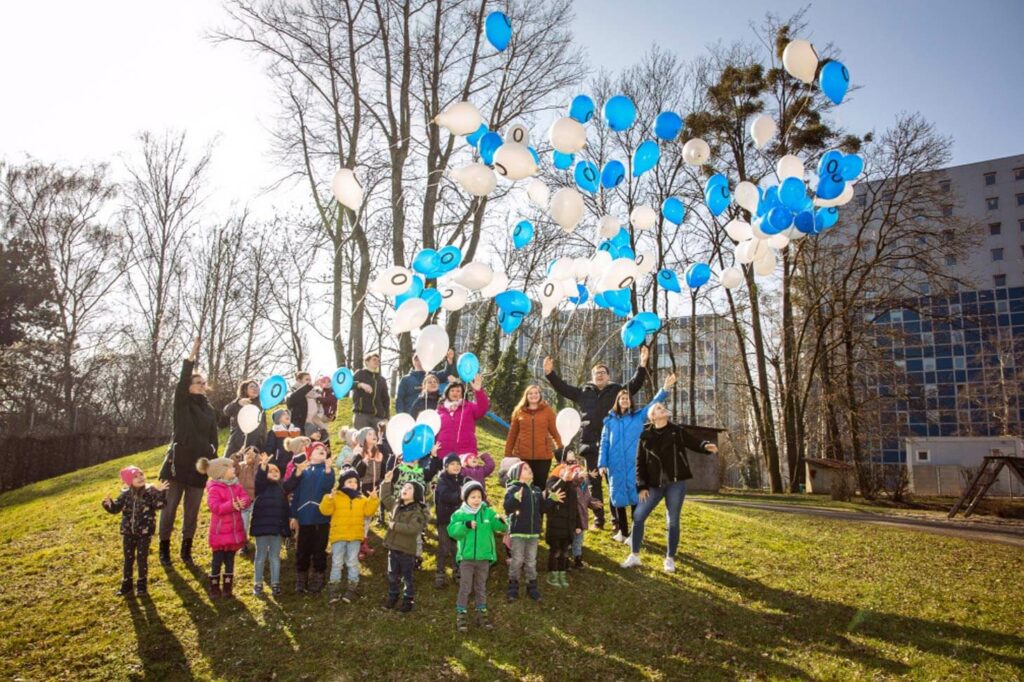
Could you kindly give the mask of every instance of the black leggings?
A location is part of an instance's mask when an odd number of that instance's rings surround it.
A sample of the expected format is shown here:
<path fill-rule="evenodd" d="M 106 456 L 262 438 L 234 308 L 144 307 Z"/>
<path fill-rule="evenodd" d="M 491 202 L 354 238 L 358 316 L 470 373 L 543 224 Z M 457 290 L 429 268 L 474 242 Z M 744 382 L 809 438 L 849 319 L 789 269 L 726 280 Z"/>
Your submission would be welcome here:
<path fill-rule="evenodd" d="M 572 540 L 565 538 L 548 538 L 549 549 L 548 560 L 548 571 L 563 571 L 568 570 L 569 556 Z"/>
<path fill-rule="evenodd" d="M 148 554 L 151 540 L 151 536 L 145 536 L 123 535 L 123 580 L 130 582 L 133 578 L 133 566 L 138 565 L 138 581 L 145 583 L 148 576 Z"/>
<path fill-rule="evenodd" d="M 627 517 L 626 507 L 613 507 L 613 513 L 616 524 L 619 531 L 624 536 L 629 536 L 629 523 Z M 630 517 L 635 516 L 636 509 L 636 505 L 630 505 Z"/>
<path fill-rule="evenodd" d="M 528 460 L 524 460 L 530 467 L 534 475 L 534 480 L 538 486 L 542 487 L 546 484 L 553 460 L 549 459 Z"/>
<path fill-rule="evenodd" d="M 213 552 L 213 558 L 212 562 L 211 575 L 216 577 L 220 575 L 222 568 L 225 575 L 233 575 L 234 571 L 234 563 L 236 551 L 226 550 L 218 550 Z"/>

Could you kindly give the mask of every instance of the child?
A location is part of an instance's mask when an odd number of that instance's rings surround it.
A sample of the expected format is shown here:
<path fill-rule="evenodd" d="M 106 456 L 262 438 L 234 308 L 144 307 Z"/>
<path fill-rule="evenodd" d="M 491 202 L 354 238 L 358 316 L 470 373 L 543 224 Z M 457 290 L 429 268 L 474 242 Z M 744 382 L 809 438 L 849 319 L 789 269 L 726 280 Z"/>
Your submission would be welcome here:
<path fill-rule="evenodd" d="M 230 459 L 235 463 L 239 482 L 245 490 L 250 499 L 255 500 L 255 477 L 259 468 L 257 447 L 251 446 L 230 455 Z M 242 517 L 247 534 L 251 520 L 252 506 L 242 511 Z M 247 555 L 249 548 L 247 543 L 242 549 L 243 554 Z"/>
<path fill-rule="evenodd" d="M 512 556 L 509 568 L 508 600 L 513 601 L 518 598 L 520 576 L 524 574 L 527 581 L 527 593 L 532 600 L 539 601 L 540 597 L 537 582 L 536 560 L 542 524 L 542 514 L 549 503 L 543 491 L 533 484 L 533 471 L 529 464 L 520 460 L 508 470 L 508 479 L 503 508 L 508 515 L 508 521 L 511 537 L 511 546 Z"/>
<path fill-rule="evenodd" d="M 358 473 L 360 483 L 359 487 L 364 495 L 368 495 L 378 490 L 382 480 L 384 471 L 384 457 L 378 446 L 378 435 L 376 429 L 367 427 L 358 431 L 355 436 L 356 445 L 350 466 Z M 364 536 L 360 547 L 359 556 L 360 562 L 375 551 L 369 546 L 368 536 L 371 517 L 366 517 L 364 525 Z"/>
<path fill-rule="evenodd" d="M 271 414 L 273 426 L 268 435 L 264 444 L 264 451 L 271 456 L 270 463 L 274 464 L 283 473 L 292 456 L 285 447 L 285 439 L 298 437 L 302 435 L 301 431 L 295 426 L 291 424 L 290 413 L 288 409 L 278 409 Z"/>
<path fill-rule="evenodd" d="M 388 550 L 388 594 L 384 604 L 385 609 L 394 609 L 398 602 L 400 585 L 404 580 L 404 595 L 398 610 L 403 613 L 411 612 L 414 607 L 414 589 L 413 576 L 417 539 L 425 530 L 428 519 L 428 511 L 424 501 L 424 488 L 420 483 L 413 481 L 406 482 L 399 490 L 399 497 L 395 498 L 392 480 L 396 475 L 394 469 L 385 475 L 381 490 L 381 504 L 392 510 L 388 530 L 384 540 L 384 545 Z"/>
<path fill-rule="evenodd" d="M 466 614 L 470 593 L 476 593 L 477 624 L 489 630 L 494 627 L 488 617 L 486 599 L 486 583 L 490 566 L 497 558 L 494 534 L 502 532 L 508 528 L 507 523 L 488 506 L 483 497 L 483 486 L 473 479 L 464 484 L 461 493 L 463 504 L 452 516 L 447 533 L 458 542 L 457 559 L 460 571 L 459 590 L 456 605 L 456 626 L 459 632 L 466 632 L 468 628 Z"/>
<path fill-rule="evenodd" d="M 329 493 L 334 485 L 335 477 L 331 459 L 322 443 L 313 443 L 307 446 L 304 456 L 297 456 L 293 474 L 284 481 L 285 492 L 292 495 L 290 510 L 292 528 L 298 531 L 296 547 L 296 569 L 295 592 L 300 595 L 308 590 L 315 595 L 323 589 L 326 569 L 326 549 L 330 528 L 330 519 L 321 513 L 319 507 L 323 497 Z M 311 563 L 313 568 L 313 577 L 307 581 Z"/>
<path fill-rule="evenodd" d="M 287 497 L 281 483 L 282 473 L 275 464 L 270 464 L 270 455 L 262 454 L 254 483 L 255 499 L 251 513 L 250 533 L 255 539 L 254 581 L 253 594 L 258 597 L 263 596 L 263 575 L 265 564 L 269 558 L 271 591 L 275 598 L 281 596 L 280 573 L 281 564 L 280 553 L 283 539 L 290 536 L 289 509 Z"/>
<path fill-rule="evenodd" d="M 234 462 L 230 458 L 211 459 L 201 458 L 196 463 L 197 470 L 207 475 L 207 501 L 211 516 L 208 539 L 213 555 L 212 565 L 206 591 L 210 598 L 231 597 L 233 590 L 233 574 L 235 554 L 246 542 L 246 532 L 241 512 L 251 505 L 251 500 L 238 481 Z M 223 568 L 223 589 L 221 583 L 221 572 Z"/>
<path fill-rule="evenodd" d="M 491 455 L 485 451 L 480 453 L 467 453 L 462 456 L 462 473 L 467 479 L 471 479 L 479 483 L 483 492 L 483 497 L 485 501 L 487 499 L 485 486 L 487 477 L 492 474 L 495 469 L 495 463 Z"/>
<path fill-rule="evenodd" d="M 453 570 L 453 579 L 458 580 L 458 567 L 455 561 L 455 545 L 447 529 L 453 514 L 459 507 L 461 500 L 461 490 L 466 480 L 461 471 L 461 463 L 458 455 L 453 453 L 444 458 L 443 471 L 438 478 L 434 495 L 438 542 L 436 561 L 435 587 L 441 589 L 445 586 L 447 566 L 451 563 Z"/>
<path fill-rule="evenodd" d="M 284 476 L 286 481 L 291 478 L 298 463 L 308 460 L 307 451 L 314 447 L 314 443 L 308 437 L 296 437 L 294 438 L 286 438 L 284 442 L 284 449 L 289 458 L 283 466 Z M 321 443 L 315 443 L 316 447 L 322 449 L 326 454 L 326 450 Z"/>
<path fill-rule="evenodd" d="M 329 603 L 336 603 L 339 597 L 346 603 L 350 603 L 356 598 L 359 579 L 360 548 L 365 536 L 365 523 L 376 513 L 379 502 L 376 491 L 371 491 L 369 496 L 363 496 L 360 490 L 359 472 L 352 468 L 346 468 L 340 474 L 337 489 L 322 498 L 319 507 L 320 513 L 331 518 L 329 540 L 332 552 L 332 561 L 329 586 Z M 342 598 L 341 593 L 341 572 L 343 563 L 348 568 L 348 588 Z"/>
<path fill-rule="evenodd" d="M 123 571 L 121 585 L 117 595 L 130 596 L 132 592 L 133 564 L 137 563 L 138 575 L 135 593 L 141 596 L 147 595 L 148 562 L 149 546 L 155 530 L 155 512 L 165 505 L 167 483 L 162 481 L 147 486 L 144 472 L 139 467 L 129 466 L 119 471 L 120 479 L 126 486 L 115 501 L 108 494 L 102 502 L 103 508 L 110 514 L 122 512 L 120 529 L 123 549 Z"/>
<path fill-rule="evenodd" d="M 578 507 L 582 529 L 573 539 L 571 550 L 573 562 L 571 568 L 576 571 L 585 567 L 582 558 L 583 545 L 589 522 L 589 509 L 597 510 L 603 507 L 602 501 L 593 499 L 590 490 L 590 475 L 584 466 L 580 466 L 578 460 L 572 451 L 566 451 L 564 461 L 567 466 L 575 468 L 574 480 L 576 487 Z"/>
<path fill-rule="evenodd" d="M 546 486 L 548 501 L 545 511 L 547 517 L 546 540 L 549 546 L 548 571 L 547 583 L 555 587 L 568 587 L 566 573 L 568 565 L 568 557 L 572 541 L 576 535 L 582 533 L 575 486 L 572 482 L 573 470 L 562 463 L 555 466 Z"/>

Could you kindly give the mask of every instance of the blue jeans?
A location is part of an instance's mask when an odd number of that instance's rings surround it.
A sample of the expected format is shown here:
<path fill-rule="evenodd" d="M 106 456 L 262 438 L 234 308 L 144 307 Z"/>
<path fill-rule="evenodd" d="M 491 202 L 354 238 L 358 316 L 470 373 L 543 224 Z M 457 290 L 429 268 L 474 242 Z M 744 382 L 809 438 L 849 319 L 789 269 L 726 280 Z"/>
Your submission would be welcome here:
<path fill-rule="evenodd" d="M 341 580 L 342 565 L 347 566 L 347 576 L 349 584 L 353 586 L 359 582 L 359 553 L 361 540 L 353 541 L 338 541 L 332 544 L 332 562 L 330 576 L 330 582 L 338 584 Z"/>
<path fill-rule="evenodd" d="M 679 541 L 680 515 L 687 488 L 686 480 L 674 482 L 662 487 L 649 488 L 646 500 L 640 502 L 633 517 L 633 531 L 631 537 L 631 549 L 633 553 L 639 553 L 643 538 L 645 521 L 663 497 L 666 502 L 668 537 L 667 557 L 674 557 Z"/>
<path fill-rule="evenodd" d="M 581 557 L 584 543 L 584 538 L 587 531 L 585 529 L 575 536 L 572 542 L 572 557 Z"/>
<path fill-rule="evenodd" d="M 280 554 L 283 538 L 279 535 L 267 535 L 255 537 L 254 584 L 262 585 L 263 581 L 264 565 L 268 557 L 270 562 L 271 584 L 280 584 L 281 559 Z"/>
<path fill-rule="evenodd" d="M 251 504 L 249 507 L 241 511 L 241 515 L 243 520 L 243 524 L 246 534 L 248 534 L 250 525 L 252 510 Z"/>

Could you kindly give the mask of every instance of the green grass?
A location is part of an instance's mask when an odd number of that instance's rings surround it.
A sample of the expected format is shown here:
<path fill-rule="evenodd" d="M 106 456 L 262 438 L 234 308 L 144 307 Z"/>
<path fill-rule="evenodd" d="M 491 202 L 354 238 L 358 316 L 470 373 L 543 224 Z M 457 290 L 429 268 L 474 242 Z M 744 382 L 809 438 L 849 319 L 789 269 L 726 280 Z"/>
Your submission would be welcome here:
<path fill-rule="evenodd" d="M 384 551 L 377 551 L 363 567 L 363 598 L 351 606 L 328 607 L 324 599 L 286 595 L 278 602 L 250 596 L 251 564 L 239 556 L 237 600 L 212 602 L 205 597 L 200 578 L 178 563 L 166 572 L 151 555 L 151 600 L 126 600 L 112 595 L 119 581 L 120 555 L 117 518 L 100 510 L 100 499 L 119 490 L 117 470 L 131 461 L 155 475 L 163 449 L 154 449 L 0 495 L 0 676 L 4 679 L 450 679 L 724 679 L 747 678 L 867 679 L 907 676 L 918 679 L 1019 679 L 1024 666 L 1024 598 L 1017 582 L 1024 571 L 1024 554 L 1018 548 L 907 531 L 737 508 L 690 504 L 684 508 L 680 569 L 674 576 L 658 571 L 665 540 L 663 516 L 651 519 L 643 571 L 618 569 L 625 550 L 605 533 L 590 533 L 585 554 L 593 568 L 571 575 L 568 591 L 544 590 L 544 601 L 504 604 L 505 566 L 494 567 L 489 586 L 496 631 L 459 636 L 454 629 L 454 590 L 432 588 L 432 538 L 428 544 L 429 570 L 417 574 L 417 610 L 408 617 L 378 609 L 384 590 Z M 209 567 L 204 507 L 197 544 L 200 567 Z M 491 431 L 482 436 L 484 446 L 500 454 L 500 439 Z M 291 557 L 285 558 L 285 586 L 291 582 Z"/>

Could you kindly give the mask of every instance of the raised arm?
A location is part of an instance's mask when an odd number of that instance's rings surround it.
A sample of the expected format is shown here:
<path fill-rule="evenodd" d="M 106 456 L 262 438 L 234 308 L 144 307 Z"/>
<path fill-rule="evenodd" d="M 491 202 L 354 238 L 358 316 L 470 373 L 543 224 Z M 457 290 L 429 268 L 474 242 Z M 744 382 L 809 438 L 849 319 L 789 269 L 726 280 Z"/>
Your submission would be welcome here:
<path fill-rule="evenodd" d="M 554 365 L 553 360 L 549 357 L 545 357 L 543 361 L 543 367 L 545 378 L 554 389 L 558 393 L 564 397 L 578 403 L 582 396 L 582 392 L 580 388 L 571 385 L 565 382 L 557 373 L 554 369 Z"/>
<path fill-rule="evenodd" d="M 192 375 L 198 355 L 201 338 L 197 336 L 194 340 L 193 346 L 189 356 L 183 361 L 178 383 L 175 390 L 175 407 L 185 404 L 188 398 L 190 385 L 192 380 Z"/>

